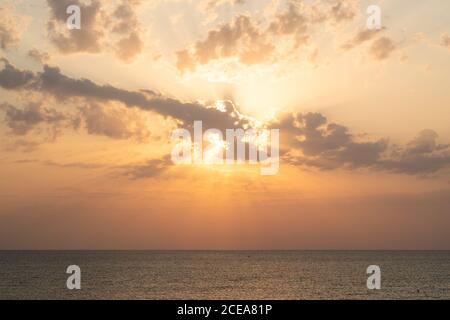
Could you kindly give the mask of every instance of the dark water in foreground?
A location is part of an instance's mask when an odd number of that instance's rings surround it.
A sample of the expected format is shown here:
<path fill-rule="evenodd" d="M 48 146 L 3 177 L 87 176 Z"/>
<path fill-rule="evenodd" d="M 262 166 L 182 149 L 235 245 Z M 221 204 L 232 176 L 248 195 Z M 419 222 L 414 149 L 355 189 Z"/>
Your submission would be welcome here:
<path fill-rule="evenodd" d="M 450 299 L 450 251 L 389 252 L 377 251 L 218 251 L 205 252 L 195 251 L 65 251 L 0 251 L 0 299 Z M 379 265 L 382 273 L 382 290 L 367 290 L 366 285 L 366 267 L 373 264 Z M 66 287 L 66 267 L 74 264 L 80 266 L 82 289 L 70 291 Z"/>

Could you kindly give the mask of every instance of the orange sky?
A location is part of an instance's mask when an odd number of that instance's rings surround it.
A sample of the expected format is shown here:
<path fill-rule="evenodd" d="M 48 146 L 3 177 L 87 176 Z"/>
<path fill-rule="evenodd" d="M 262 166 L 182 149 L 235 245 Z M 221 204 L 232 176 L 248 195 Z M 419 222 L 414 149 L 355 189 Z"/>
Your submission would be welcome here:
<path fill-rule="evenodd" d="M 382 30 L 366 30 L 366 7 L 374 1 L 193 0 L 189 1 L 67 1 L 0 1 L 0 249 L 450 249 L 450 175 L 450 94 L 447 87 L 450 80 L 450 4 L 439 1 L 376 1 L 382 12 Z M 174 128 L 191 128 L 194 121 L 203 121 L 205 128 L 233 129 L 253 125 L 249 119 L 257 119 L 262 127 L 280 129 L 280 170 L 275 176 L 260 176 L 260 165 L 173 165 L 169 156 L 175 143 L 169 138 Z M 65 7 L 78 2 L 81 8 L 81 30 L 67 30 Z"/>

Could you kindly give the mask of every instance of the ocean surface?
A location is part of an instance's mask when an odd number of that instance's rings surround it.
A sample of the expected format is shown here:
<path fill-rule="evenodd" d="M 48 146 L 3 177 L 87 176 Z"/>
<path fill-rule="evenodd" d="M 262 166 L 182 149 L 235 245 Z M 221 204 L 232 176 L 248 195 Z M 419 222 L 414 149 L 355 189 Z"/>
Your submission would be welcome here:
<path fill-rule="evenodd" d="M 450 299 L 450 251 L 0 251 L 0 299 Z M 381 290 L 368 290 L 366 286 L 367 277 L 366 268 L 370 265 L 378 265 L 381 269 Z M 66 285 L 68 265 L 78 265 L 81 269 L 81 290 L 67 290 Z"/>

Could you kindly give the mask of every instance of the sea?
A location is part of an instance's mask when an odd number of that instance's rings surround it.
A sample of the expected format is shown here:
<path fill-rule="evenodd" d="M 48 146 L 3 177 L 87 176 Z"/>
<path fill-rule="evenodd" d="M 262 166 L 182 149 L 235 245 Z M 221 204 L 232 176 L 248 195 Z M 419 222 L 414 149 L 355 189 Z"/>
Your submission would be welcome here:
<path fill-rule="evenodd" d="M 450 299 L 450 251 L 0 251 L 0 299 L 191 299 L 263 299 L 286 300 L 395 299 Z M 81 289 L 68 290 L 66 283 L 71 274 L 65 273 L 70 265 L 79 265 Z M 368 289 L 367 284 L 368 277 L 367 268 L 373 264 L 380 268 L 381 289 Z"/>

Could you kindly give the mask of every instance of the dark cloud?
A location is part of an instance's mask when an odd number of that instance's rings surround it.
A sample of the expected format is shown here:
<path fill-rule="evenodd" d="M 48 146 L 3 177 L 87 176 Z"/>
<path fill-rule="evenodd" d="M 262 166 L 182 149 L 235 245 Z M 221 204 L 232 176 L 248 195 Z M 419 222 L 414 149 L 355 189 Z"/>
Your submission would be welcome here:
<path fill-rule="evenodd" d="M 49 35 L 51 41 L 61 53 L 66 54 L 81 52 L 97 53 L 108 50 L 108 46 L 112 47 L 117 57 L 126 62 L 131 62 L 136 56 L 142 52 L 144 45 L 142 38 L 142 29 L 136 13 L 137 7 L 141 4 L 141 0 L 124 0 L 119 2 L 111 11 L 106 3 L 98 0 L 93 0 L 89 2 L 78 0 L 47 0 L 50 9 L 51 17 L 47 24 L 47 28 Z M 70 5 L 79 5 L 81 12 L 81 29 L 68 30 L 65 25 L 68 15 L 65 9 Z"/>
<path fill-rule="evenodd" d="M 353 169 L 364 168 L 410 174 L 429 174 L 450 167 L 450 145 L 437 144 L 437 134 L 431 130 L 424 130 L 418 136 L 403 147 L 395 146 L 390 147 L 387 139 L 366 140 L 351 134 L 345 126 L 328 122 L 324 116 L 318 113 L 308 113 L 304 114 L 285 115 L 278 121 L 270 125 L 275 128 L 281 128 L 283 148 L 289 150 L 282 155 L 288 163 L 295 165 L 310 166 L 327 170 L 339 168 L 349 168 Z"/>
<path fill-rule="evenodd" d="M 101 1 L 97 0 L 93 0 L 86 2 L 79 0 L 46 0 L 50 9 L 51 17 L 47 24 L 47 28 L 50 39 L 59 51 L 64 54 L 79 52 L 100 52 L 102 47 L 101 42 L 104 36 L 102 21 L 104 18 L 101 9 Z M 80 7 L 81 13 L 81 29 L 68 30 L 66 26 L 66 21 L 68 17 L 66 10 L 69 5 L 76 5 Z"/>
<path fill-rule="evenodd" d="M 45 127 L 52 132 L 55 139 L 61 127 L 79 128 L 83 124 L 89 134 L 101 134 L 116 139 L 134 138 L 139 141 L 145 141 L 150 134 L 143 116 L 136 111 L 125 107 L 111 106 L 106 107 L 87 100 L 86 105 L 78 109 L 79 112 L 60 112 L 53 108 L 45 107 L 40 103 L 30 103 L 24 107 L 18 107 L 5 103 L 0 107 L 5 113 L 5 122 L 15 135 L 24 135 L 37 127 Z M 146 96 L 150 96 L 153 92 L 139 93 L 133 93 L 107 86 L 99 86 L 88 80 L 75 80 L 61 75 L 57 69 L 44 67 L 45 71 L 41 73 L 34 73 L 30 71 L 20 70 L 11 65 L 8 61 L 3 60 L 3 68 L 0 72 L 0 86 L 6 89 L 12 89 L 19 90 L 23 89 L 32 90 L 51 95 L 63 100 L 78 97 L 103 101 L 118 101 L 130 106 L 139 106 L 143 108 L 148 102 Z"/>
<path fill-rule="evenodd" d="M 0 84 L 3 88 L 20 90 L 24 88 L 55 97 L 60 100 L 68 102 L 72 99 L 81 98 L 87 103 L 79 109 L 78 115 L 75 111 L 65 116 L 67 120 L 64 125 L 72 128 L 85 127 L 89 134 L 103 135 L 116 139 L 124 139 L 133 138 L 139 141 L 146 141 L 150 134 L 144 117 L 131 107 L 147 111 L 151 111 L 163 116 L 172 118 L 189 128 L 193 125 L 194 121 L 203 120 L 203 129 L 214 128 L 222 129 L 240 127 L 251 124 L 251 119 L 241 115 L 231 101 L 224 101 L 221 111 L 214 107 L 209 107 L 196 103 L 186 103 L 175 99 L 164 97 L 150 90 L 134 91 L 123 90 L 109 85 L 99 85 L 87 79 L 73 79 L 62 74 L 58 68 L 44 66 L 43 72 L 35 73 L 17 69 L 6 61 L 4 69 L 0 71 Z M 112 105 L 104 106 L 103 103 L 118 102 L 126 106 L 122 108 Z M 54 130 L 55 138 L 57 134 L 59 126 L 46 122 Z M 13 81 L 9 78 L 16 79 L 22 79 L 22 81 Z M 18 126 L 19 122 L 14 122 L 14 126 Z M 21 127 L 25 124 L 20 122 Z"/>
<path fill-rule="evenodd" d="M 329 124 L 326 124 L 327 120 L 324 116 L 318 113 L 308 113 L 304 115 L 297 115 L 298 122 L 304 127 L 298 128 L 296 145 L 302 149 L 305 154 L 310 155 L 315 155 L 330 150 L 334 150 L 351 141 L 351 137 L 348 133 L 347 128 L 333 123 Z"/>
<path fill-rule="evenodd" d="M 34 78 L 33 72 L 20 70 L 11 65 L 6 59 L 0 57 L 0 66 L 2 66 L 0 73 L 0 86 L 6 89 L 16 89 L 24 87 L 30 83 Z"/>
<path fill-rule="evenodd" d="M 450 162 L 450 144 L 437 144 L 438 135 L 435 131 L 427 129 L 420 132 L 418 136 L 412 140 L 403 147 L 397 147 L 390 159 L 385 159 L 379 163 L 379 166 L 384 169 L 396 172 L 412 174 L 423 174 L 432 173 L 449 166 Z"/>
<path fill-rule="evenodd" d="M 122 167 L 122 175 L 128 177 L 132 179 L 139 179 L 156 177 L 166 171 L 169 167 L 173 165 L 169 154 L 163 157 L 158 159 L 153 159 L 149 160 L 145 163 L 142 164 L 130 165 Z"/>
<path fill-rule="evenodd" d="M 420 132 L 418 136 L 408 143 L 406 147 L 406 153 L 409 155 L 413 155 L 424 154 L 445 149 L 449 147 L 449 145 L 441 145 L 437 144 L 436 139 L 439 137 L 435 131 L 427 129 Z"/>
<path fill-rule="evenodd" d="M 385 140 L 367 141 L 357 141 L 356 137 L 350 134 L 348 129 L 344 126 L 334 123 L 328 123 L 327 118 L 319 113 L 305 113 L 307 114 L 284 115 L 281 121 L 271 124 L 274 127 L 280 127 L 280 131 L 284 133 L 285 145 L 291 150 L 284 156 L 290 164 L 313 166 L 324 169 L 332 169 L 342 167 L 350 167 L 355 168 L 371 166 L 379 160 L 383 152 L 387 150 L 387 144 Z"/>
<path fill-rule="evenodd" d="M 195 103 L 185 103 L 175 99 L 164 97 L 152 91 L 130 91 L 121 89 L 108 85 L 99 85 L 87 79 L 73 79 L 62 74 L 58 68 L 48 66 L 44 66 L 44 71 L 35 74 L 31 72 L 19 70 L 12 66 L 7 61 L 4 68 L 0 73 L 0 86 L 9 89 L 20 89 L 27 85 L 28 89 L 50 94 L 60 99 L 65 99 L 77 97 L 88 99 L 93 99 L 103 101 L 117 101 L 122 103 L 129 107 L 137 107 L 149 111 L 153 111 L 161 115 L 170 117 L 182 122 L 187 126 L 192 125 L 195 120 L 203 120 L 205 127 L 214 128 L 232 128 L 242 126 L 250 121 L 240 114 L 233 104 L 229 101 L 225 103 L 226 109 L 226 113 L 214 108 L 208 108 L 203 105 Z"/>
<path fill-rule="evenodd" d="M 43 107 L 40 103 L 30 103 L 22 109 L 16 107 L 10 104 L 5 103 L 0 106 L 0 110 L 5 110 L 5 122 L 14 134 L 19 135 L 25 135 L 39 125 L 44 123 L 53 126 L 54 131 L 56 131 L 60 124 L 68 118 L 62 113 L 52 108 Z"/>

